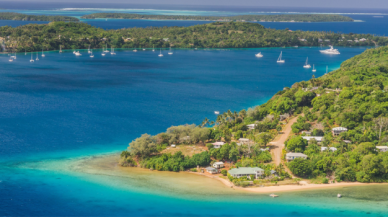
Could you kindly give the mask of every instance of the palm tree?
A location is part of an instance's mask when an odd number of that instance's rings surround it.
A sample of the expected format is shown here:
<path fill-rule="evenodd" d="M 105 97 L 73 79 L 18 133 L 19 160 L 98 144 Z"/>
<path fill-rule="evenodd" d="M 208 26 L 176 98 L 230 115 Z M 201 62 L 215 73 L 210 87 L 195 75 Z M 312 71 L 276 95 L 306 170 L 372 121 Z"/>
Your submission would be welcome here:
<path fill-rule="evenodd" d="M 205 118 L 204 121 L 203 121 L 201 126 L 203 127 L 207 125 L 209 122 L 208 118 Z"/>

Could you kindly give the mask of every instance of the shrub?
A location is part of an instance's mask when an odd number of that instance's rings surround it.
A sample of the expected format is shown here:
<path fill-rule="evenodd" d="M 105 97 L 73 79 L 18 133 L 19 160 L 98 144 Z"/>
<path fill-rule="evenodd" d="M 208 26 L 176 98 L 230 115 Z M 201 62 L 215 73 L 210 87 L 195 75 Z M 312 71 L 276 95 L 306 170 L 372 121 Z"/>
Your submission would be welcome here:
<path fill-rule="evenodd" d="M 223 169 L 222 171 L 221 169 L 221 173 L 223 176 L 227 176 L 227 170 Z"/>
<path fill-rule="evenodd" d="M 323 178 L 322 181 L 323 184 L 328 184 L 329 183 L 329 179 L 327 178 Z"/>
<path fill-rule="evenodd" d="M 191 171 L 194 172 L 198 172 L 196 168 L 192 168 Z"/>

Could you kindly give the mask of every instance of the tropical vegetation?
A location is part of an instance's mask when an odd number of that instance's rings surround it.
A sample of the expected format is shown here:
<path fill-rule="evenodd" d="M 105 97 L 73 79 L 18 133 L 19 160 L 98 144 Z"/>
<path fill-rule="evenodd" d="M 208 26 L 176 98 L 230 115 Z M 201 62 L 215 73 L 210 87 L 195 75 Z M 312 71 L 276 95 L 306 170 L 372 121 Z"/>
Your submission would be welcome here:
<path fill-rule="evenodd" d="M 75 50 L 88 48 L 89 46 L 94 49 L 106 47 L 123 48 L 134 48 L 138 47 L 147 48 L 166 48 L 170 47 L 183 48 L 238 48 L 300 46 L 325 46 L 329 45 L 348 46 L 367 46 L 384 45 L 388 44 L 388 38 L 375 36 L 368 34 L 345 34 L 329 32 L 293 31 L 287 29 L 283 30 L 268 29 L 257 23 L 243 22 L 216 22 L 208 24 L 198 25 L 187 27 L 164 27 L 134 28 L 114 30 L 106 30 L 99 28 L 93 27 L 87 24 L 78 22 L 52 22 L 48 24 L 32 24 L 16 27 L 4 26 L 0 27 L 0 43 L 5 50 L 2 51 L 15 52 L 50 50 L 59 50 L 60 46 L 63 50 L 68 49 Z"/>
<path fill-rule="evenodd" d="M 0 12 L 0 20 L 12 20 L 31 21 L 51 21 L 49 22 L 56 21 L 67 21 L 76 22 L 80 20 L 78 18 L 66 16 L 52 15 L 46 16 L 48 15 L 31 15 L 19 13 L 11 12 Z"/>

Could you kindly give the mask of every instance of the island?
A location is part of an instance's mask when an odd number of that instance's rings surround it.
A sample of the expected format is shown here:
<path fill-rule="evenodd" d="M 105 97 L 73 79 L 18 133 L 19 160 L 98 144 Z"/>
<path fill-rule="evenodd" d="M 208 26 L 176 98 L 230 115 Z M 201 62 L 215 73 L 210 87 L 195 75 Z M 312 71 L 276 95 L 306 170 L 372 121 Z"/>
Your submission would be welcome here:
<path fill-rule="evenodd" d="M 83 19 L 94 19 L 101 18 L 105 19 L 109 18 L 118 19 L 136 19 L 159 20 L 188 20 L 211 21 L 241 21 L 258 22 L 256 21 L 265 22 L 351 22 L 355 21 L 351 18 L 346 16 L 330 14 L 290 14 L 268 15 L 248 15 L 226 16 L 206 16 L 184 15 L 153 15 L 139 14 L 117 13 L 94 13 L 80 17 Z"/>
<path fill-rule="evenodd" d="M 48 22 L 57 21 L 68 21 L 75 22 L 79 21 L 79 19 L 74 17 L 64 16 L 52 15 L 54 16 L 40 15 L 29 15 L 20 13 L 10 12 L 0 12 L 0 20 L 12 20 L 31 21 L 50 21 Z"/>
<path fill-rule="evenodd" d="M 94 49 L 103 48 L 107 47 L 128 49 L 141 48 L 155 49 L 164 48 L 246 48 L 277 47 L 320 46 L 383 46 L 388 44 L 388 38 L 376 36 L 368 34 L 345 34 L 329 32 L 299 31 L 293 31 L 289 29 L 279 30 L 266 28 L 257 23 L 230 21 L 232 22 L 217 22 L 187 27 L 165 27 L 133 28 L 114 30 L 106 30 L 94 27 L 88 24 L 77 22 L 51 22 L 47 24 L 30 24 L 13 28 L 9 26 L 4 26 L 0 27 L 0 47 L 3 52 L 30 52 L 34 51 L 67 49 L 72 50 L 85 49 L 89 48 Z"/>
<path fill-rule="evenodd" d="M 130 143 L 127 149 L 121 153 L 120 166 L 131 167 L 135 166 L 158 171 L 186 171 L 215 178 L 232 187 L 248 187 L 248 191 L 267 192 L 264 188 L 254 187 L 272 186 L 268 192 L 280 190 L 317 188 L 328 186 L 358 185 L 362 183 L 388 183 L 388 47 L 372 48 L 342 63 L 340 68 L 318 78 L 312 76 L 311 80 L 298 82 L 277 92 L 267 103 L 245 110 L 237 111 L 227 111 L 218 115 L 216 120 L 204 119 L 200 125 L 190 125 L 172 126 L 165 131 L 156 135 L 144 134 Z"/>

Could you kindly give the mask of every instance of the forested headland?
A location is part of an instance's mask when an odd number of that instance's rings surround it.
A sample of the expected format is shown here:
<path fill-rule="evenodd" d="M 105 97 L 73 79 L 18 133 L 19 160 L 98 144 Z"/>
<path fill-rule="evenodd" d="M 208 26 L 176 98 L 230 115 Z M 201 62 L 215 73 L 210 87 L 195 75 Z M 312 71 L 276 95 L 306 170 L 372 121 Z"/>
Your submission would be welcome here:
<path fill-rule="evenodd" d="M 40 15 L 29 15 L 20 13 L 10 12 L 0 12 L 0 20 L 12 20 L 31 21 L 51 21 L 49 22 L 58 21 L 68 21 L 75 22 L 79 21 L 79 19 L 74 17 L 64 16 L 52 15 L 54 16 Z"/>
<path fill-rule="evenodd" d="M 211 121 L 206 118 L 200 126 L 186 125 L 171 127 L 166 132 L 153 136 L 145 134 L 130 143 L 128 149 L 121 154 L 121 166 L 134 166 L 139 162 L 142 167 L 159 170 L 180 171 L 198 166 L 208 166 L 210 162 L 221 161 L 232 161 L 235 167 L 243 166 L 248 167 L 258 166 L 264 169 L 266 174 L 272 169 L 279 173 L 279 180 L 290 177 L 283 167 L 287 167 L 297 176 L 327 183 L 328 177 L 338 181 L 381 182 L 388 182 L 388 152 L 379 151 L 376 147 L 388 145 L 388 47 L 382 47 L 369 50 L 342 63 L 340 68 L 321 77 L 295 83 L 291 87 L 287 87 L 277 93 L 265 104 L 237 112 L 228 111 L 218 116 L 216 120 Z M 286 147 L 283 152 L 283 159 L 286 152 L 299 152 L 307 155 L 307 159 L 299 159 L 277 166 L 265 163 L 271 162 L 271 156 L 265 149 L 291 117 L 299 119 L 292 126 L 292 133 L 286 143 Z M 176 143 L 178 147 L 190 144 L 196 147 L 207 147 L 204 151 L 191 156 L 186 156 L 179 152 L 171 154 L 165 152 L 166 147 Z M 301 137 L 308 131 L 314 136 L 323 136 L 324 140 L 320 143 L 313 139 L 309 141 Z M 348 130 L 334 136 L 331 131 L 335 127 L 346 127 Z M 227 144 L 215 149 L 211 143 L 215 141 L 223 141 Z M 240 138 L 247 138 L 254 142 L 250 144 L 238 144 Z M 321 147 L 333 147 L 336 151 L 322 151 Z M 254 129 L 248 129 L 248 124 L 255 124 Z M 230 179 L 237 183 L 237 179 Z"/>
<path fill-rule="evenodd" d="M 198 25 L 187 27 L 163 27 L 133 28 L 114 30 L 106 30 L 99 28 L 93 27 L 87 24 L 78 22 L 52 22 L 48 24 L 32 24 L 16 27 L 4 26 L 0 27 L 0 41 L 9 52 L 15 52 L 50 50 L 59 50 L 60 46 L 64 49 L 85 49 L 89 47 L 94 48 L 102 48 L 106 46 L 117 48 L 133 48 L 137 47 L 148 48 L 166 48 L 170 47 L 181 48 L 249 48 L 272 47 L 311 46 L 325 46 L 329 45 L 340 46 L 365 46 L 386 45 L 388 42 L 388 38 L 384 37 L 379 37 L 368 34 L 345 34 L 329 32 L 297 31 L 293 31 L 288 29 L 282 30 L 268 29 L 257 23 L 243 22 L 216 22 L 208 24 Z"/>
<path fill-rule="evenodd" d="M 259 21 L 266 22 L 350 22 L 355 21 L 351 18 L 346 16 L 329 14 L 291 14 L 269 15 L 249 15 L 227 16 L 205 16 L 183 15 L 151 15 L 139 14 L 117 13 L 95 13 L 91 14 L 85 15 L 80 18 L 87 19 L 105 18 L 124 19 L 141 19 L 164 20 L 190 20 L 213 21 L 251 21 L 255 22 Z"/>

